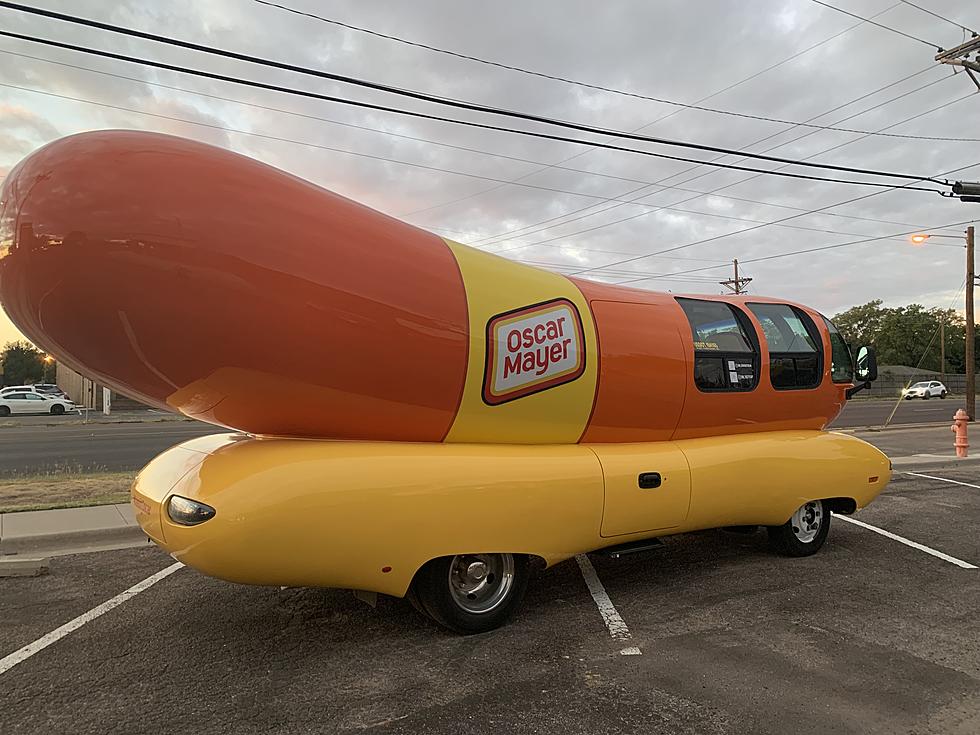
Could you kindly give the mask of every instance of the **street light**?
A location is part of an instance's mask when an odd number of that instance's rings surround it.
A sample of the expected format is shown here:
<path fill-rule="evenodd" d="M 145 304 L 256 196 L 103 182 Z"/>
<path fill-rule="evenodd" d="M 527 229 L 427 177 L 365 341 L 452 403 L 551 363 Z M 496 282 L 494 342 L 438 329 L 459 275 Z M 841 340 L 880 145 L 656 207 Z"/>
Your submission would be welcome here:
<path fill-rule="evenodd" d="M 971 421 L 976 419 L 975 410 L 976 393 L 975 376 L 975 357 L 974 353 L 975 343 L 974 290 L 976 283 L 974 255 L 974 226 L 970 225 L 966 230 L 965 235 L 966 259 L 965 304 L 966 338 L 965 342 L 966 392 L 966 410 Z M 911 242 L 915 245 L 921 245 L 928 239 L 933 237 L 962 239 L 960 235 L 953 235 L 916 233 L 911 236 Z"/>

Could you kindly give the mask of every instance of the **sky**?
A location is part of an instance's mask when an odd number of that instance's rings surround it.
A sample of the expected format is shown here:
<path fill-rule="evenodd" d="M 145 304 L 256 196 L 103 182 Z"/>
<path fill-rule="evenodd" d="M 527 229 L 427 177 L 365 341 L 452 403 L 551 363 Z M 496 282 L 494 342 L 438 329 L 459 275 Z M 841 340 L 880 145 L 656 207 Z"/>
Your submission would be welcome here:
<path fill-rule="evenodd" d="M 760 175 L 345 107 L 0 37 L 0 176 L 33 150 L 59 137 L 87 130 L 121 128 L 158 131 L 192 138 L 246 154 L 441 235 L 503 256 L 586 278 L 675 293 L 720 293 L 737 257 L 751 293 L 793 299 L 830 314 L 877 298 L 889 305 L 961 306 L 964 252 L 956 238 L 934 238 L 917 248 L 902 233 L 918 230 L 957 236 L 965 226 L 945 226 L 980 218 L 980 206 L 925 193 Z M 899 0 L 832 0 L 834 5 L 912 36 L 907 37 L 805 0 L 677 0 L 590 2 L 579 0 L 479 3 L 276 0 L 293 9 L 481 59 L 632 94 L 623 94 L 536 76 L 437 52 L 285 11 L 254 0 L 117 0 L 39 0 L 32 5 L 203 44 L 447 97 L 610 129 L 836 165 L 932 176 L 973 164 L 950 178 L 980 181 L 980 142 L 889 137 L 872 133 L 939 138 L 980 138 L 980 94 L 966 75 L 934 61 L 935 45 L 948 48 L 965 41 L 964 30 Z M 449 108 L 0 9 L 0 29 L 253 79 L 448 116 L 552 133 L 555 128 Z M 980 28 L 980 4 L 940 0 L 916 0 L 916 4 L 971 28 Z M 719 154 L 557 131 L 707 161 Z M 886 239 L 753 262 L 759 258 L 882 236 Z M 20 335 L 0 313 L 0 345 Z M 774 170 L 779 164 L 728 157 L 721 161 Z M 679 107 L 665 101 L 705 106 L 742 116 Z M 860 131 L 819 130 L 793 124 L 801 122 Z"/>

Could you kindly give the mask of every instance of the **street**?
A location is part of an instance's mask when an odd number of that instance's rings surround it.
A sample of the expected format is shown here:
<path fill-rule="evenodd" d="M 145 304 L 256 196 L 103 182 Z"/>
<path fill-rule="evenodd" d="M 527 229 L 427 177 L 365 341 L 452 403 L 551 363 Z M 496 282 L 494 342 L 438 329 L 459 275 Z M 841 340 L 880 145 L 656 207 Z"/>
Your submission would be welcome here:
<path fill-rule="evenodd" d="M 178 443 L 197 436 L 224 431 L 222 428 L 196 422 L 147 422 L 149 423 L 81 424 L 58 426 L 15 426 L 0 429 L 0 477 L 69 471 L 81 472 L 138 470 L 157 454 Z"/>
<path fill-rule="evenodd" d="M 194 437 L 227 431 L 223 428 L 198 422 L 174 421 L 81 424 L 69 417 L 60 425 L 49 417 L 16 417 L 7 420 L 6 425 L 0 429 L 0 477 L 66 471 L 137 471 L 159 453 L 176 444 Z M 957 408 L 964 405 L 959 397 L 945 400 L 901 401 L 891 424 L 912 424 L 950 421 Z M 856 400 L 848 403 L 841 415 L 829 428 L 849 428 L 881 425 L 895 406 L 894 400 Z"/>
<path fill-rule="evenodd" d="M 899 473 L 883 496 L 855 517 L 873 529 L 836 518 L 825 548 L 814 557 L 791 559 L 770 554 L 764 532 L 742 535 L 719 530 L 669 537 L 663 550 L 616 560 L 591 554 L 599 580 L 628 629 L 636 655 L 621 655 L 622 642 L 612 639 L 574 560 L 560 564 L 533 577 L 523 610 L 510 625 L 489 634 L 460 638 L 435 627 L 402 600 L 382 598 L 375 610 L 340 590 L 257 588 L 228 584 L 182 567 L 49 645 L 5 665 L 2 659 L 174 563 L 155 547 L 56 558 L 47 577 L 0 580 L 0 685 L 4 692 L 0 731 L 8 734 L 133 732 L 292 733 L 374 730 L 389 733 L 823 733 L 935 733 L 967 735 L 980 731 L 980 649 L 976 646 L 975 612 L 980 604 L 980 544 L 972 522 L 980 520 L 976 467 L 962 466 L 920 474 Z"/>
<path fill-rule="evenodd" d="M 938 399 L 923 400 L 919 399 L 897 401 L 897 399 L 855 399 L 848 402 L 839 417 L 830 424 L 830 428 L 849 428 L 871 426 L 880 426 L 886 421 L 898 402 L 897 411 L 889 424 L 910 424 L 952 421 L 953 416 L 958 408 L 962 408 L 965 404 L 962 396 L 952 396 L 944 400 Z"/>

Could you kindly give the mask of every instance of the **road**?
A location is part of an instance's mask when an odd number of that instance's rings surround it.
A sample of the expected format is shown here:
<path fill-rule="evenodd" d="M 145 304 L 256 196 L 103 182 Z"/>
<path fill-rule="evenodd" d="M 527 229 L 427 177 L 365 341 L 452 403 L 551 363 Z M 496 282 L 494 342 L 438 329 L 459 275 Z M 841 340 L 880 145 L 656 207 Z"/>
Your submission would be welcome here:
<path fill-rule="evenodd" d="M 0 429 L 0 477 L 67 471 L 85 472 L 138 470 L 157 454 L 178 443 L 195 437 L 225 430 L 199 422 L 167 422 L 69 425 L 63 426 L 19 426 Z"/>
<path fill-rule="evenodd" d="M 220 432 L 224 429 L 197 422 L 181 421 L 162 421 L 142 423 L 41 425 L 42 421 L 50 423 L 50 417 L 27 418 L 8 420 L 8 425 L 0 428 L 0 477 L 68 470 L 79 471 L 136 471 L 165 449 L 193 437 Z M 962 399 L 902 401 L 893 420 L 892 424 L 906 424 L 950 421 L 955 410 L 963 405 Z M 894 401 L 872 400 L 855 400 L 848 404 L 839 418 L 831 426 L 835 428 L 880 426 L 895 406 Z"/>
<path fill-rule="evenodd" d="M 813 557 L 791 559 L 769 553 L 765 532 L 743 535 L 714 530 L 667 538 L 661 551 L 616 559 L 591 555 L 598 580 L 628 631 L 634 655 L 621 655 L 625 642 L 612 638 L 574 560 L 533 576 L 523 608 L 510 625 L 488 634 L 460 638 L 435 627 L 402 600 L 382 597 L 374 610 L 342 590 L 251 587 L 225 583 L 184 567 L 97 617 L 85 614 L 174 562 L 156 547 L 55 558 L 47 577 L 0 579 L 0 733 L 47 733 L 328 733 L 371 732 L 412 735 L 489 735 L 493 733 L 716 734 L 966 735 L 980 732 L 980 651 L 976 633 L 980 572 L 949 560 L 980 564 L 980 494 L 957 481 L 976 485 L 975 465 L 918 475 L 903 474 L 856 519 L 899 538 L 835 518 L 825 547 Z M 81 615 L 81 625 L 47 647 L 32 647 L 4 672 L 3 659 Z"/>
<path fill-rule="evenodd" d="M 950 397 L 944 400 L 937 399 L 901 401 L 890 424 L 911 424 L 950 421 L 958 408 L 964 407 L 966 401 L 961 397 Z M 870 426 L 881 426 L 895 407 L 896 400 L 863 400 L 855 399 L 848 402 L 840 416 L 831 424 L 831 428 L 848 428 Z"/>

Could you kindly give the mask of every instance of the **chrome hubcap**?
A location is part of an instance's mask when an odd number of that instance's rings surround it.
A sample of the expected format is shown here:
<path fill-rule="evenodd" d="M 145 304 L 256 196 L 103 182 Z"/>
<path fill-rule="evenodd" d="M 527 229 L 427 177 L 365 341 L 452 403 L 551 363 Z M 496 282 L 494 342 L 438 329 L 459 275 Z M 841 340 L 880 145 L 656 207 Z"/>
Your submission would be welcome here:
<path fill-rule="evenodd" d="M 452 598 L 456 605 L 468 613 L 481 614 L 490 612 L 503 603 L 512 587 L 514 579 L 514 563 L 513 556 L 509 554 L 477 554 L 455 556 L 450 565 L 448 580 Z"/>
<path fill-rule="evenodd" d="M 822 501 L 812 501 L 803 505 L 792 515 L 790 522 L 794 536 L 803 543 L 811 543 L 819 532 L 823 520 L 824 512 Z"/>

